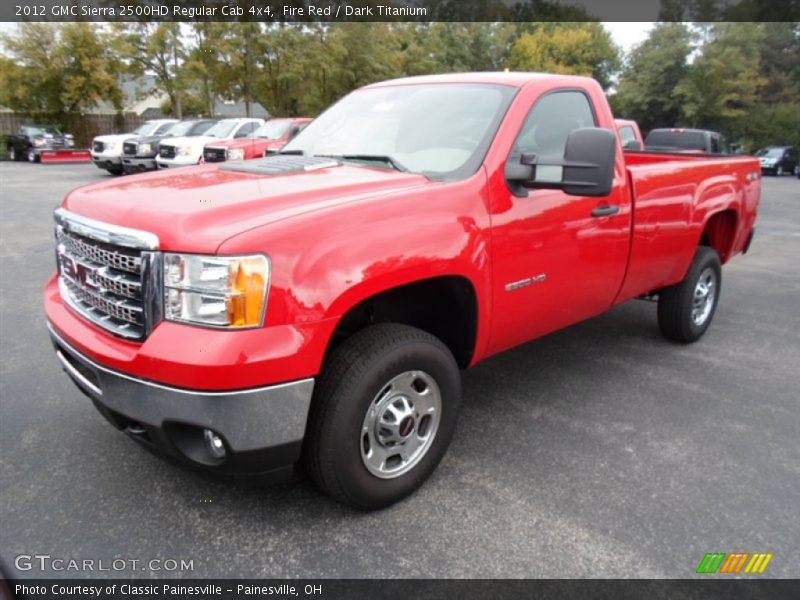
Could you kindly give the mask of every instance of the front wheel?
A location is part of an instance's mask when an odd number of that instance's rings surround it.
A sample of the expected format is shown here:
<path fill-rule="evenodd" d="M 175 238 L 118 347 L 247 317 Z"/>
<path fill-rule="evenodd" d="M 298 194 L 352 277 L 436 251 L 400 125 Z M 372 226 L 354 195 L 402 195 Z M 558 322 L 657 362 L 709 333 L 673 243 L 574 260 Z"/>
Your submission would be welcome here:
<path fill-rule="evenodd" d="M 39 162 L 39 156 L 32 148 L 27 151 L 27 158 L 28 162 L 33 163 Z"/>
<path fill-rule="evenodd" d="M 376 509 L 392 504 L 414 492 L 436 468 L 447 448 L 455 430 L 461 394 L 459 369 L 449 349 L 434 336 L 415 328 L 398 324 L 379 324 L 364 329 L 347 339 L 334 351 L 323 372 L 313 400 L 304 451 L 306 465 L 312 477 L 321 488 L 337 500 L 361 509 Z"/>
<path fill-rule="evenodd" d="M 783 169 L 781 165 L 777 166 L 775 172 L 776 176 L 780 176 L 779 177 L 783 175 Z"/>
<path fill-rule="evenodd" d="M 707 330 L 715 313 L 721 289 L 721 262 L 716 250 L 706 246 L 699 246 L 691 266 L 684 280 L 677 284 L 661 290 L 658 303 L 658 321 L 661 332 L 667 339 L 684 343 L 696 342 Z"/>

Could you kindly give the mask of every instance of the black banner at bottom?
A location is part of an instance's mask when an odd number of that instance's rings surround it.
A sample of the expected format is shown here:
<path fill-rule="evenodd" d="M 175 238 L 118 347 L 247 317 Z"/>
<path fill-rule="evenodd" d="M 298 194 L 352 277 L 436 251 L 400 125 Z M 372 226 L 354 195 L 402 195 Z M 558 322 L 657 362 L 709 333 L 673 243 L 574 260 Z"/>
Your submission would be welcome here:
<path fill-rule="evenodd" d="M 276 580 L 169 579 L 133 580 L 77 579 L 20 579 L 0 581 L 0 600 L 218 600 L 369 599 L 394 599 L 406 597 L 413 599 L 489 600 L 511 598 L 580 599 L 676 599 L 745 598 L 774 600 L 800 597 L 800 580 L 738 579 L 646 580 L 377 580 L 330 579 Z"/>

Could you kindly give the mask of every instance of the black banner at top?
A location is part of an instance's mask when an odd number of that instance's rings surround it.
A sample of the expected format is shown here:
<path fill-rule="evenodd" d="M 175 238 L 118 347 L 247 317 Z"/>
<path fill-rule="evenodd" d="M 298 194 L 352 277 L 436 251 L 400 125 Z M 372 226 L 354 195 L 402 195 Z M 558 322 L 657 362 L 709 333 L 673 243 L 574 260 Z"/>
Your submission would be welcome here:
<path fill-rule="evenodd" d="M 38 21 L 62 22 L 67 21 L 121 22 L 150 21 L 216 21 L 273 23 L 278 22 L 397 21 L 411 22 L 454 21 L 491 22 L 512 21 L 702 21 L 800 21 L 800 0 L 3 0 L 0 4 L 0 21 L 11 22 Z"/>

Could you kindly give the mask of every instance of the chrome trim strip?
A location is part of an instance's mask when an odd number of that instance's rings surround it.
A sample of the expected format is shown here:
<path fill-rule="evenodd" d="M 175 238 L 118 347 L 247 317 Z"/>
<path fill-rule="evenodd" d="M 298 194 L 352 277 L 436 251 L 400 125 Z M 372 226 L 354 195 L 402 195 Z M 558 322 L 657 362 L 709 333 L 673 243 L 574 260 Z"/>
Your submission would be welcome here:
<path fill-rule="evenodd" d="M 57 350 L 56 355 L 64 368 L 73 378 L 99 396 L 103 394 L 102 390 L 92 383 L 82 374 L 63 356 L 62 352 Z"/>
<path fill-rule="evenodd" d="M 75 214 L 63 208 L 57 208 L 54 212 L 54 218 L 56 222 L 67 230 L 75 233 L 104 243 L 136 249 L 155 250 L 159 247 L 159 237 L 152 233 L 102 222 Z"/>
<path fill-rule="evenodd" d="M 255 393 L 303 384 L 315 379 L 312 377 L 285 383 L 277 384 L 255 388 L 250 388 L 223 392 L 190 390 L 168 386 L 130 376 L 120 372 L 102 366 L 92 360 L 77 350 L 64 340 L 55 330 L 49 321 L 46 324 L 52 336 L 56 338 L 64 347 L 78 356 L 93 367 L 108 374 L 128 380 L 136 383 L 171 392 L 197 396 L 202 396 L 221 397 Z"/>
<path fill-rule="evenodd" d="M 164 318 L 163 254 L 159 252 L 142 252 L 142 263 L 141 280 L 143 284 L 141 289 L 144 312 L 145 336 L 149 336 L 153 330 Z"/>

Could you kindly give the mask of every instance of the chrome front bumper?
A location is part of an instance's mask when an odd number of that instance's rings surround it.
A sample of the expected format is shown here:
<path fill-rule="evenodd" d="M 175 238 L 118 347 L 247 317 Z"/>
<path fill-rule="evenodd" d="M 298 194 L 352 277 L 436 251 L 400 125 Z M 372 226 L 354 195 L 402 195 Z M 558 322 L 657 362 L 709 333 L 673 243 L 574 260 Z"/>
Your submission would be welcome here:
<path fill-rule="evenodd" d="M 57 356 L 63 368 L 81 390 L 91 398 L 97 408 L 112 424 L 152 450 L 205 469 L 233 475 L 259 475 L 289 467 L 299 460 L 314 383 L 313 378 L 259 388 L 219 392 L 182 389 L 136 378 L 100 365 L 71 346 L 47 323 Z M 211 429 L 224 440 L 227 453 L 225 460 L 217 460 L 203 453 L 202 429 Z"/>

